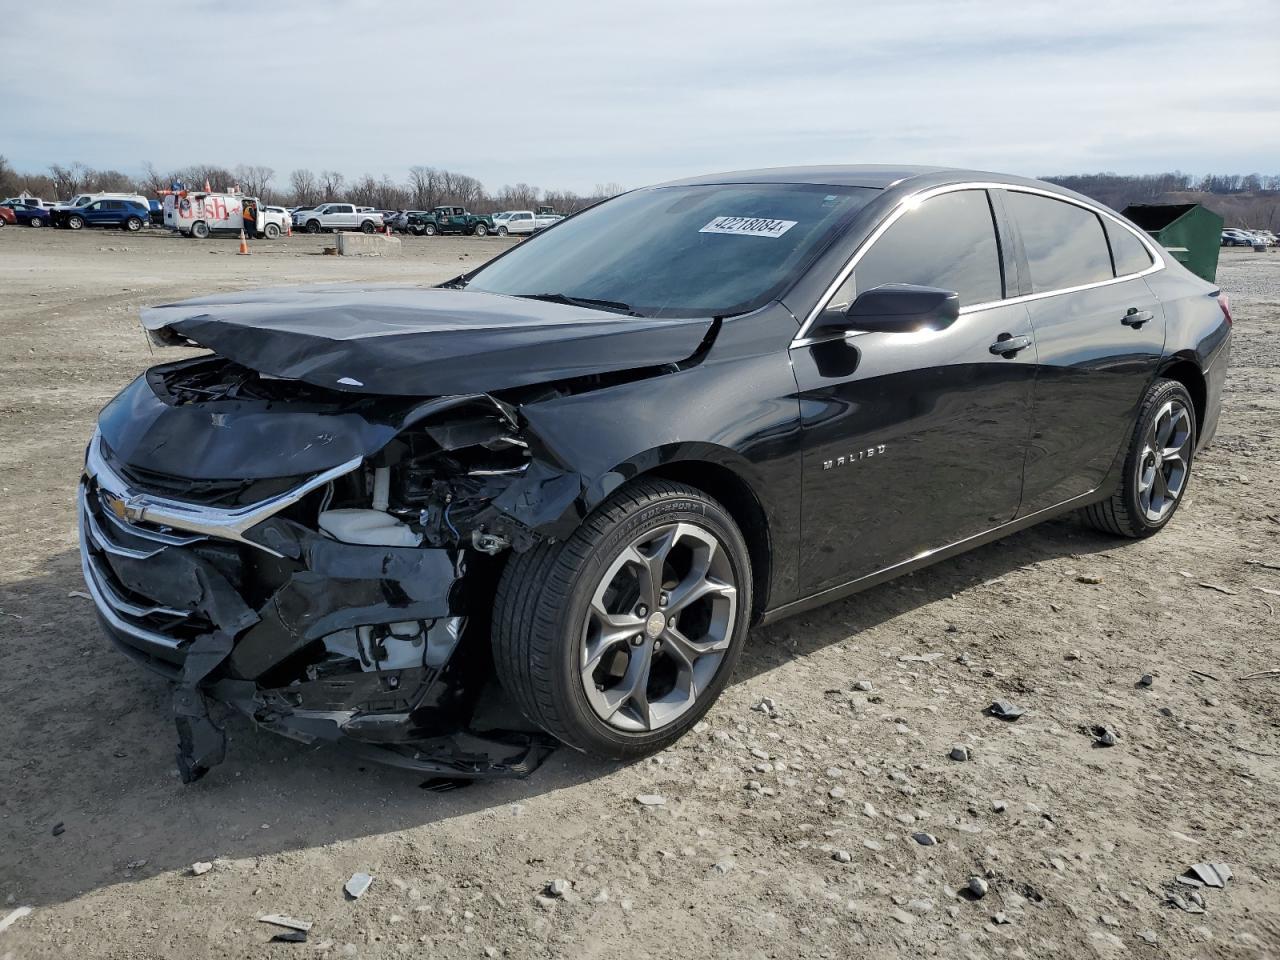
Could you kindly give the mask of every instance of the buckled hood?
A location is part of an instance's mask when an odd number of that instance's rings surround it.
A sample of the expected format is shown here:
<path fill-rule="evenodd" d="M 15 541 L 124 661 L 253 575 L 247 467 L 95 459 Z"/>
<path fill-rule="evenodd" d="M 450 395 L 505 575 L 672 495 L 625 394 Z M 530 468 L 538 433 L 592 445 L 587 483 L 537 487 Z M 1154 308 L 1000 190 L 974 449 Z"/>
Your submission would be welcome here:
<path fill-rule="evenodd" d="M 343 391 L 384 395 L 434 396 L 498 390 L 575 377 L 679 362 L 693 355 L 714 323 L 710 318 L 682 319 L 638 318 L 602 310 L 481 292 L 396 285 L 331 284 L 302 287 L 260 289 L 198 298 L 142 310 L 142 322 L 155 344 L 195 343 L 261 373 Z"/>

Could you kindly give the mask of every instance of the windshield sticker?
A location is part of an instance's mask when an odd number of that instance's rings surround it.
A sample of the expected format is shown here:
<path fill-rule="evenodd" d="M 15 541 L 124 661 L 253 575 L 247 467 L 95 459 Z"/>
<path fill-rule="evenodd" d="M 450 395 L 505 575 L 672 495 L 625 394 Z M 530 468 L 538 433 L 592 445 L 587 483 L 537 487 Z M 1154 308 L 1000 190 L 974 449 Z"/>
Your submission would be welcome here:
<path fill-rule="evenodd" d="M 780 237 L 796 225 L 797 221 L 733 216 L 719 216 L 700 229 L 699 233 L 713 233 L 774 238 Z"/>

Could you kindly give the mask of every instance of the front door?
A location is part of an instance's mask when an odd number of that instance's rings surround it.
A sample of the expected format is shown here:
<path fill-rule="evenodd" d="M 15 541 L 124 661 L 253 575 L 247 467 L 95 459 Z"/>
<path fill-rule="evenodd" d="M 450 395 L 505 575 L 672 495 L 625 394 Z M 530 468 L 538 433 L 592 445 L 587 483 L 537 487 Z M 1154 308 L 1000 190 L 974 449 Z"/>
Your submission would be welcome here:
<path fill-rule="evenodd" d="M 962 315 L 945 330 L 906 334 L 858 333 L 792 347 L 792 358 L 799 386 L 804 437 L 802 587 L 808 594 L 849 582 L 1010 521 L 1019 507 L 1035 370 L 1035 346 L 1026 306 L 998 304 L 1004 297 L 1004 260 L 987 191 L 967 189 L 937 195 L 902 214 L 867 250 L 827 308 L 843 307 L 861 292 L 886 283 L 910 283 L 958 291 Z M 1007 341 L 1019 349 L 996 353 L 991 346 Z"/>
<path fill-rule="evenodd" d="M 1004 192 L 1004 204 L 1018 236 L 1033 298 L 1027 303 L 1038 352 L 1032 435 L 1028 452 L 1022 514 L 1031 514 L 1096 490 L 1128 444 L 1143 395 L 1154 377 L 1164 346 L 1164 312 L 1141 275 L 1154 262 L 1141 241 L 1123 225 L 1082 206 L 1038 194 L 1011 190 Z"/>

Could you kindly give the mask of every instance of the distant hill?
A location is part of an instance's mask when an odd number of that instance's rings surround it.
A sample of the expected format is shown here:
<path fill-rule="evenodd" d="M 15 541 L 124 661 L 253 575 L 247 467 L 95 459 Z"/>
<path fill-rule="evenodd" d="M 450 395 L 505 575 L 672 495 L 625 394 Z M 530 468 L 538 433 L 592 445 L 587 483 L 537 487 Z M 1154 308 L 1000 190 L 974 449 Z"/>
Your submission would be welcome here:
<path fill-rule="evenodd" d="M 1280 232 L 1280 176 L 1242 175 L 1215 175 L 1195 177 L 1179 173 L 1129 176 L 1103 173 L 1099 174 L 1049 176 L 1041 178 L 1084 194 L 1118 211 L 1132 203 L 1200 203 L 1224 217 L 1226 226 L 1265 229 Z"/>

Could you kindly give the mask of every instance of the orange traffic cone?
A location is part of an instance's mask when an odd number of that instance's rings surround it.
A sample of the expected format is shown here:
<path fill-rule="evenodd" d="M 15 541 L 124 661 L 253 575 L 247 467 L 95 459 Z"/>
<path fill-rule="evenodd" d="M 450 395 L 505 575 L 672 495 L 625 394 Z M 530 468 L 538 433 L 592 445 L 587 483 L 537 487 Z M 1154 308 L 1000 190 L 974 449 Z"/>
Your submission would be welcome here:
<path fill-rule="evenodd" d="M 242 227 L 240 234 L 240 241 L 238 255 L 249 255 L 250 252 L 248 247 L 247 240 L 244 229 Z"/>
<path fill-rule="evenodd" d="M 286 237 L 292 237 L 292 220 L 290 219 L 286 229 Z"/>

